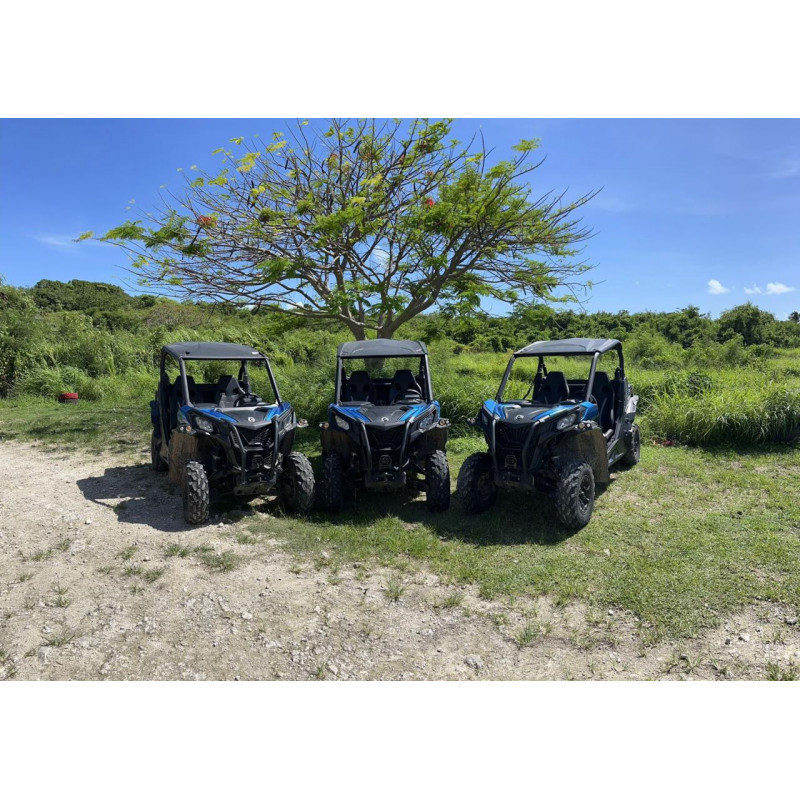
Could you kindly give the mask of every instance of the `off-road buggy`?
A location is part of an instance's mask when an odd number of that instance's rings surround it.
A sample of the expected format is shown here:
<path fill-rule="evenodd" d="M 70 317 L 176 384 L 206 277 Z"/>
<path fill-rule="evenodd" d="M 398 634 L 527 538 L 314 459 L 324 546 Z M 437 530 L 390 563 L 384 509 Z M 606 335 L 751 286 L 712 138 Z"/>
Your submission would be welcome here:
<path fill-rule="evenodd" d="M 638 400 L 625 377 L 622 345 L 618 340 L 574 338 L 555 341 L 536 342 L 514 353 L 509 362 L 495 399 L 486 401 L 474 422 L 483 432 L 489 452 L 473 454 L 464 461 L 457 480 L 457 497 L 468 514 L 484 511 L 493 504 L 498 487 L 545 492 L 554 498 L 558 518 L 564 526 L 574 529 L 587 525 L 593 510 L 596 485 L 606 485 L 610 482 L 609 468 L 618 462 L 631 466 L 639 461 L 640 437 L 638 426 L 634 422 Z M 607 372 L 597 369 L 601 356 L 616 351 L 618 363 L 612 380 Z M 564 371 L 547 370 L 546 358 L 570 372 L 569 381 Z M 588 378 L 572 378 L 573 374 L 585 375 L 588 365 Z M 537 357 L 535 374 L 530 360 Z"/>
<path fill-rule="evenodd" d="M 210 500 L 215 496 L 226 493 L 245 496 L 259 495 L 275 491 L 286 511 L 303 513 L 311 507 L 314 495 L 314 477 L 309 461 L 304 455 L 292 451 L 295 430 L 308 424 L 297 418 L 291 405 L 281 400 L 268 359 L 253 348 L 229 343 L 191 342 L 166 345 L 162 348 L 159 383 L 155 401 L 151 401 L 152 439 L 150 444 L 153 470 L 169 472 L 169 480 L 182 487 L 184 515 L 187 523 L 198 524 L 208 520 Z M 198 373 L 211 382 L 197 382 L 187 370 L 187 362 L 194 362 Z M 263 399 L 256 391 L 270 395 L 272 399 Z M 169 373 L 177 374 L 173 382 Z"/>
<path fill-rule="evenodd" d="M 346 495 L 358 487 L 383 490 L 395 489 L 410 484 L 425 485 L 427 507 L 433 511 L 447 510 L 450 502 L 450 483 L 446 449 L 449 421 L 440 417 L 440 404 L 434 400 L 427 349 L 423 342 L 378 339 L 343 344 L 338 347 L 334 402 L 328 407 L 328 420 L 320 425 L 323 454 L 323 474 L 319 488 L 320 501 L 327 510 L 341 510 Z"/>

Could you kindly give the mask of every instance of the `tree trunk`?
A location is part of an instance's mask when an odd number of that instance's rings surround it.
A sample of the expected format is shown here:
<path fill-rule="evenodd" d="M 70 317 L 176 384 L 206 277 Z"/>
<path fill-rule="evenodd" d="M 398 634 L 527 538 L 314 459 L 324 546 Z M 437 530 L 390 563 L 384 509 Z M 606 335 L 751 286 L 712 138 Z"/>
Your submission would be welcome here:
<path fill-rule="evenodd" d="M 366 332 L 363 326 L 361 326 L 353 322 L 346 322 L 347 327 L 348 327 L 353 335 L 355 340 L 360 341 L 364 341 L 366 338 Z"/>

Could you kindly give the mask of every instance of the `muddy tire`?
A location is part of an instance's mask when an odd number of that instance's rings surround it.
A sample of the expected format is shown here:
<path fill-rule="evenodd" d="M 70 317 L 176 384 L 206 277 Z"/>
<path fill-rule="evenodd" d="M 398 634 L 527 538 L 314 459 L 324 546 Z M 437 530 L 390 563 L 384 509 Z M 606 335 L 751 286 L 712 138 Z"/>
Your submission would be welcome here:
<path fill-rule="evenodd" d="M 456 493 L 457 498 L 463 510 L 469 514 L 477 514 L 487 510 L 495 503 L 497 492 L 497 487 L 494 482 L 492 457 L 487 453 L 476 453 L 469 456 L 463 463 L 458 475 Z"/>
<path fill-rule="evenodd" d="M 573 460 L 564 465 L 560 473 L 556 489 L 555 500 L 557 516 L 562 525 L 574 531 L 587 525 L 592 515 L 595 492 L 595 484 L 594 477 L 591 467 L 585 461 Z"/>
<path fill-rule="evenodd" d="M 446 511 L 450 505 L 450 473 L 446 453 L 439 449 L 427 455 L 425 472 L 426 480 L 426 504 L 429 511 L 436 512 Z"/>
<path fill-rule="evenodd" d="M 160 440 L 153 434 L 151 437 L 151 470 L 158 472 L 165 472 L 168 470 L 168 466 L 160 456 Z"/>
<path fill-rule="evenodd" d="M 323 472 L 318 492 L 320 504 L 323 509 L 330 512 L 340 512 L 344 505 L 344 482 L 342 458 L 335 451 L 323 455 Z"/>
<path fill-rule="evenodd" d="M 206 523 L 209 517 L 210 499 L 208 477 L 201 462 L 191 460 L 186 462 L 183 472 L 183 507 L 185 521 L 190 524 L 201 524 Z"/>
<path fill-rule="evenodd" d="M 306 514 L 313 504 L 315 483 L 312 467 L 306 456 L 297 452 L 291 452 L 283 457 L 277 484 L 279 501 L 285 510 L 291 513 Z"/>
<path fill-rule="evenodd" d="M 631 448 L 624 454 L 620 460 L 623 465 L 630 467 L 634 466 L 639 462 L 640 458 L 641 440 L 639 427 L 635 424 L 632 426 L 631 441 Z"/>

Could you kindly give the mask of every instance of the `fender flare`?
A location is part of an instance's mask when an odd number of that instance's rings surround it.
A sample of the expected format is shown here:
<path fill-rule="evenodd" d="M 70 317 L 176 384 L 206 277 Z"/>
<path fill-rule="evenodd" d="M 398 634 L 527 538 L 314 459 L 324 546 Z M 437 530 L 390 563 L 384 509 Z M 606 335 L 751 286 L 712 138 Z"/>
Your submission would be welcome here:
<path fill-rule="evenodd" d="M 595 425 L 590 427 L 584 427 L 567 433 L 557 446 L 557 453 L 561 464 L 573 459 L 585 461 L 591 466 L 596 484 L 609 484 L 610 476 L 608 460 L 607 443 L 599 427 Z"/>

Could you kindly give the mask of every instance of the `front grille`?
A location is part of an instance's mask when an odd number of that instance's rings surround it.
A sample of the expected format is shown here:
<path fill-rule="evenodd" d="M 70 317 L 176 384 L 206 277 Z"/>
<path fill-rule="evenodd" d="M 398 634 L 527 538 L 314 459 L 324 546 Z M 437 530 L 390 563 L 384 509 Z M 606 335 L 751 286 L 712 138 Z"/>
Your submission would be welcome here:
<path fill-rule="evenodd" d="M 272 425 L 267 425 L 256 430 L 243 428 L 238 429 L 243 442 L 248 447 L 262 447 L 271 448 L 274 442 L 274 429 Z"/>
<path fill-rule="evenodd" d="M 387 428 L 366 427 L 369 443 L 371 448 L 396 448 L 401 447 L 405 431 L 405 425 L 400 425 Z"/>
<path fill-rule="evenodd" d="M 498 421 L 495 428 L 495 442 L 498 467 L 501 471 L 516 472 L 523 469 L 523 447 L 531 428 L 527 425 L 513 426 Z"/>
<path fill-rule="evenodd" d="M 372 463 L 373 469 L 383 473 L 401 467 L 400 458 L 402 445 L 405 432 L 405 424 L 389 427 L 377 427 L 367 426 L 366 428 L 369 445 L 372 455 Z"/>
<path fill-rule="evenodd" d="M 497 423 L 495 432 L 497 445 L 506 449 L 521 450 L 530 431 L 530 427 L 524 425 L 516 426 L 512 426 L 502 423 Z"/>
<path fill-rule="evenodd" d="M 257 472 L 268 471 L 273 467 L 274 455 L 274 426 L 270 424 L 258 429 L 237 428 L 245 449 L 246 467 L 247 472 Z"/>

